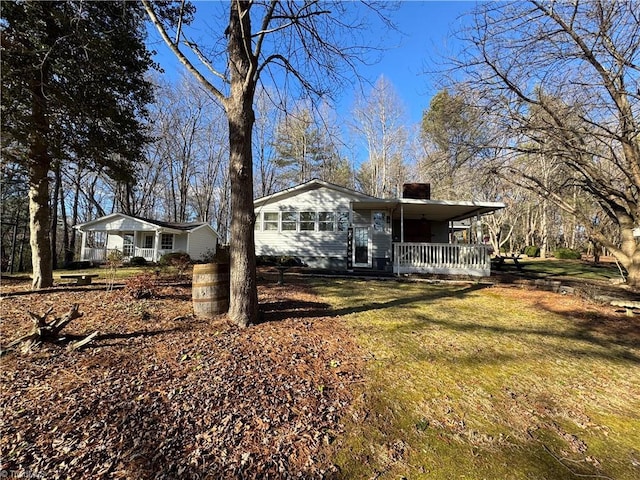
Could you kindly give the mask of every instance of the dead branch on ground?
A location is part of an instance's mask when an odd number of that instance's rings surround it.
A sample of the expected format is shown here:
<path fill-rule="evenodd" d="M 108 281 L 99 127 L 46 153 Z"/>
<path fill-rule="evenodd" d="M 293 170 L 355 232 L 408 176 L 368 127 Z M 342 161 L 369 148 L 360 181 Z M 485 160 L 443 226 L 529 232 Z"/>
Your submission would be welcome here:
<path fill-rule="evenodd" d="M 78 311 L 78 304 L 73 304 L 69 311 L 61 317 L 53 317 L 52 321 L 47 321 L 47 317 L 53 313 L 53 307 L 50 307 L 44 314 L 40 315 L 31 311 L 27 311 L 34 324 L 32 330 L 28 333 L 10 342 L 6 347 L 2 347 L 0 354 L 3 354 L 11 350 L 15 350 L 19 349 L 24 352 L 30 351 L 32 347 L 43 342 L 60 342 L 64 337 L 60 335 L 61 330 L 75 319 L 80 318 L 83 314 Z M 96 331 L 82 340 L 69 345 L 70 350 L 74 350 L 85 345 L 94 339 L 98 332 Z"/>

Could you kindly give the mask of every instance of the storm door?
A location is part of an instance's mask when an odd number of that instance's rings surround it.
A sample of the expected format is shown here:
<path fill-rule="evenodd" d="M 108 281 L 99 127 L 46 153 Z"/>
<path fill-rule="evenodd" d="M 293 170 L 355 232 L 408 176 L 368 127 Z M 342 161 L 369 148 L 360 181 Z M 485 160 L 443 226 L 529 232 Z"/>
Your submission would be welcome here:
<path fill-rule="evenodd" d="M 353 230 L 354 234 L 353 245 L 353 263 L 354 267 L 372 267 L 371 244 L 371 228 L 368 226 L 359 227 L 355 226 Z"/>

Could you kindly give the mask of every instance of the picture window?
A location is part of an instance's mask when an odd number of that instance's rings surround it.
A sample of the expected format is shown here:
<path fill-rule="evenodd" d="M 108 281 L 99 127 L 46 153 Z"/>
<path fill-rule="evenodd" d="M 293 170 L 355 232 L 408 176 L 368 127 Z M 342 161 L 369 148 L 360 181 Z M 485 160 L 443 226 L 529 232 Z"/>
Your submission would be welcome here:
<path fill-rule="evenodd" d="M 279 216 L 277 212 L 264 212 L 263 217 L 263 231 L 278 231 L 278 218 Z"/>
<path fill-rule="evenodd" d="M 300 212 L 300 231 L 315 231 L 316 216 L 316 212 Z"/>
<path fill-rule="evenodd" d="M 298 212 L 282 212 L 281 231 L 297 231 Z"/>
<path fill-rule="evenodd" d="M 334 231 L 335 220 L 335 216 L 334 212 L 319 212 L 318 217 L 318 221 L 319 231 Z"/>

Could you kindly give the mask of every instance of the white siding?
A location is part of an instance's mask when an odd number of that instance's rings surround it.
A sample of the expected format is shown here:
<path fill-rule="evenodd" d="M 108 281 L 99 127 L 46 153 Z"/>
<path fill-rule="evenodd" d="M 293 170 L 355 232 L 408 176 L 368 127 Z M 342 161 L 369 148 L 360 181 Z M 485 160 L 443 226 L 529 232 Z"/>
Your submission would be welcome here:
<path fill-rule="evenodd" d="M 373 223 L 373 211 L 384 211 L 388 218 L 392 212 L 379 209 L 376 210 L 357 210 L 353 212 L 353 224 L 356 225 L 360 224 L 370 226 L 372 238 L 371 237 L 372 258 L 391 258 L 391 251 L 392 241 L 391 236 L 390 223 L 385 223 L 383 231 L 375 230 Z"/>
<path fill-rule="evenodd" d="M 347 258 L 347 232 L 282 232 L 270 231 L 268 232 L 256 232 L 256 255 L 315 257 Z"/>
<path fill-rule="evenodd" d="M 264 211 L 296 210 L 301 211 L 307 210 L 330 211 L 340 209 L 349 209 L 351 201 L 361 198 L 354 195 L 349 195 L 327 188 L 323 187 L 316 189 L 299 193 L 295 195 L 271 202 L 256 208 L 256 213 Z"/>
<path fill-rule="evenodd" d="M 85 230 L 102 231 L 153 231 L 157 228 L 153 225 L 128 218 L 111 218 L 96 223 L 90 224 L 92 225 Z"/>
<path fill-rule="evenodd" d="M 317 231 L 293 232 L 263 231 L 259 228 L 255 230 L 256 255 L 281 255 L 305 257 L 330 257 L 342 259 L 346 258 L 347 252 L 347 231 Z M 299 211 L 331 212 L 350 211 L 350 201 L 360 198 L 327 188 L 322 187 L 317 189 L 300 193 L 256 208 L 257 221 L 261 221 L 263 212 Z"/>
<path fill-rule="evenodd" d="M 201 260 L 204 254 L 211 252 L 211 253 L 215 253 L 217 241 L 216 235 L 214 233 L 209 227 L 202 227 L 191 232 L 189 240 L 189 250 L 188 252 L 192 260 Z"/>
<path fill-rule="evenodd" d="M 116 233 L 110 233 L 108 234 L 107 243 L 107 249 L 109 250 L 113 249 L 117 249 L 122 252 L 123 246 L 123 237 Z"/>
<path fill-rule="evenodd" d="M 179 234 L 173 234 L 173 251 L 183 252 L 187 253 L 187 241 L 188 233 L 183 233 Z"/>
<path fill-rule="evenodd" d="M 373 231 L 372 246 L 372 258 L 391 258 L 392 241 L 390 232 L 385 232 Z"/>

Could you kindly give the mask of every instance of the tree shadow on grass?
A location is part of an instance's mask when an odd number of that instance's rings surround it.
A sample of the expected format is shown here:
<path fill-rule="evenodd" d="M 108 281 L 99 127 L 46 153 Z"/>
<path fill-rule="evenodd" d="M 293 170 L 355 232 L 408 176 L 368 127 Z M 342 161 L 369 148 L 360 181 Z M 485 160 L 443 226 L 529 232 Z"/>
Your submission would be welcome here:
<path fill-rule="evenodd" d="M 554 314 L 560 315 L 570 320 L 573 329 L 576 337 L 597 342 L 613 343 L 617 345 L 631 347 L 636 347 L 640 346 L 640 316 L 629 316 L 612 313 L 607 313 L 600 311 L 589 311 L 556 309 L 551 306 L 537 303 L 536 307 Z"/>
<path fill-rule="evenodd" d="M 261 323 L 284 320 L 292 318 L 338 317 L 351 314 L 382 310 L 411 304 L 438 300 L 457 299 L 462 298 L 471 293 L 490 286 L 486 284 L 474 284 L 465 288 L 459 289 L 430 289 L 418 295 L 408 296 L 380 302 L 370 302 L 363 304 L 334 309 L 326 302 L 312 302 L 295 300 L 287 301 L 266 302 L 261 304 Z"/>
<path fill-rule="evenodd" d="M 564 339 L 573 342 L 561 348 L 570 355 L 599 357 L 612 361 L 629 361 L 640 364 L 640 352 L 637 342 L 623 337 L 615 337 L 607 338 L 596 335 L 590 330 L 586 328 L 569 329 L 562 331 L 556 331 L 549 329 L 510 327 L 477 323 L 469 321 L 463 323 L 433 318 L 422 315 L 417 315 L 414 320 L 398 329 L 409 331 L 429 325 L 435 325 L 442 328 L 463 333 L 487 333 L 522 338 L 529 336 Z M 585 344 L 600 348 L 601 350 L 588 349 Z M 583 346 L 579 346 L 582 341 Z"/>
<path fill-rule="evenodd" d="M 261 303 L 260 319 L 258 323 L 276 322 L 286 320 L 292 318 L 303 318 L 324 317 L 329 315 L 330 311 L 330 305 L 323 302 L 314 302 L 295 300 L 285 300 L 279 301 Z"/>

